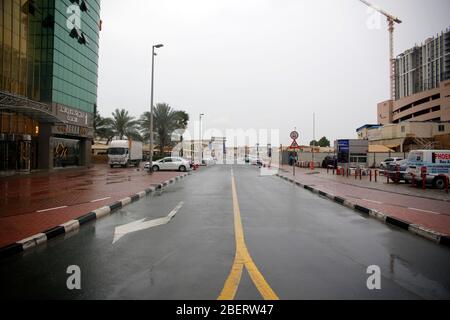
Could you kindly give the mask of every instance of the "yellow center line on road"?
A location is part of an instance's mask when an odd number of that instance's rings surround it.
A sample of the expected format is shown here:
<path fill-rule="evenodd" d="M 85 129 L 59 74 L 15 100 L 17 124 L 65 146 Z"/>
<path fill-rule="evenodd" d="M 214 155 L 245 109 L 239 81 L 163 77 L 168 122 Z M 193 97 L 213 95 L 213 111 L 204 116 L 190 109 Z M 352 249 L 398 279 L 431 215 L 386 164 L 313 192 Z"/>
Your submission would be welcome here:
<path fill-rule="evenodd" d="M 253 282 L 263 298 L 266 300 L 279 300 L 279 298 L 271 288 L 257 267 L 250 255 L 245 243 L 244 234 L 242 223 L 236 188 L 234 175 L 232 170 L 232 175 L 231 179 L 232 185 L 233 209 L 234 213 L 234 226 L 236 246 L 236 252 L 234 261 L 230 273 L 218 298 L 218 300 L 233 300 L 236 294 L 242 275 L 243 268 L 245 266 Z"/>

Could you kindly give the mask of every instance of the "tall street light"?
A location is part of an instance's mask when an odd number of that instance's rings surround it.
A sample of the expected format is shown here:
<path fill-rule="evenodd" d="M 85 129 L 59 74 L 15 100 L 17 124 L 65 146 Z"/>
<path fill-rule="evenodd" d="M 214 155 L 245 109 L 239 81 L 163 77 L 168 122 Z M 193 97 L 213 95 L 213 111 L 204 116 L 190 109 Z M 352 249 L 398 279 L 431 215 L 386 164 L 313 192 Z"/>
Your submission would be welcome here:
<path fill-rule="evenodd" d="M 153 174 L 153 162 L 154 142 L 154 122 L 153 116 L 154 110 L 153 100 L 154 94 L 154 57 L 156 56 L 155 49 L 155 48 L 159 48 L 163 47 L 163 44 L 152 45 L 152 66 L 151 87 L 151 98 L 150 119 L 150 154 L 149 163 L 150 165 L 149 170 L 149 174 Z"/>
<path fill-rule="evenodd" d="M 202 134 L 202 116 L 206 115 L 203 113 L 202 112 L 199 116 L 199 141 L 200 147 L 199 151 L 200 163 L 201 165 L 203 161 L 203 143 Z"/>

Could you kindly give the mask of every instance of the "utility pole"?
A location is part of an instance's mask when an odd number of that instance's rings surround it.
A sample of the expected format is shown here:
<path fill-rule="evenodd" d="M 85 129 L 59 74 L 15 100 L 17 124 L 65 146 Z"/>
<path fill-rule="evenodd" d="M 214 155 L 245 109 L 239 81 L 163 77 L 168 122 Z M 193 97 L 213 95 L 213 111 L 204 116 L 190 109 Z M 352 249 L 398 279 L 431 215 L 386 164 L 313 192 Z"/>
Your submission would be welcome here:
<path fill-rule="evenodd" d="M 312 156 L 312 165 L 310 167 L 311 170 L 315 169 L 314 168 L 315 162 L 315 148 L 316 144 L 315 127 L 315 113 L 313 113 L 313 139 Z"/>
<path fill-rule="evenodd" d="M 202 116 L 206 115 L 202 113 L 199 116 L 199 148 L 200 146 L 199 152 L 200 164 L 204 163 L 203 162 L 203 147 L 202 130 Z"/>
<path fill-rule="evenodd" d="M 163 47 L 163 44 L 159 44 L 157 45 L 153 45 L 152 48 L 152 64 L 151 85 L 151 97 L 150 118 L 150 147 L 149 166 L 149 174 L 153 174 L 153 163 L 154 141 L 154 133 L 153 135 L 154 129 L 154 121 L 153 117 L 154 109 L 153 101 L 154 95 L 154 57 L 156 56 L 155 49 L 155 48 L 159 48 Z"/>

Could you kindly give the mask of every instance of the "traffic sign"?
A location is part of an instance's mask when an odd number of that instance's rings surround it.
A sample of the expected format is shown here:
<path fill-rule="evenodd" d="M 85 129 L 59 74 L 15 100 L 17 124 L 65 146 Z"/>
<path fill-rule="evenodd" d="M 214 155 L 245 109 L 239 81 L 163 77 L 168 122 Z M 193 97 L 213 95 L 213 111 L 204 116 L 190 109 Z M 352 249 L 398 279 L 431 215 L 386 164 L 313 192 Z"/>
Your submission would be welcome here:
<path fill-rule="evenodd" d="M 290 134 L 291 139 L 295 140 L 294 141 L 298 139 L 299 137 L 299 133 L 296 131 L 292 131 Z"/>
<path fill-rule="evenodd" d="M 300 146 L 298 144 L 295 139 L 294 139 L 290 147 L 288 148 L 293 149 L 300 149 Z"/>

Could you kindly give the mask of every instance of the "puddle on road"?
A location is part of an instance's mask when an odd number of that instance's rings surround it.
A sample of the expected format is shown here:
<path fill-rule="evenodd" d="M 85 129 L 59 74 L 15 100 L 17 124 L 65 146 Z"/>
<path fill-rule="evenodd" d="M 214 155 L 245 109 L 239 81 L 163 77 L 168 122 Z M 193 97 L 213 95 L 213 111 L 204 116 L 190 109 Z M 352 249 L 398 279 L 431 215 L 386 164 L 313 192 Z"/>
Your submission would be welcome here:
<path fill-rule="evenodd" d="M 417 272 L 413 271 L 409 263 L 397 255 L 391 254 L 390 259 L 390 278 L 395 282 L 412 292 L 414 292 L 427 299 L 450 299 L 450 292 L 448 288 L 436 281 L 427 278 L 423 275 Z"/>

